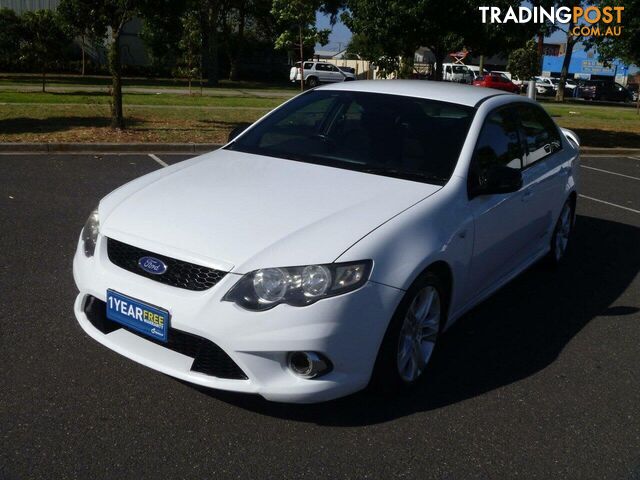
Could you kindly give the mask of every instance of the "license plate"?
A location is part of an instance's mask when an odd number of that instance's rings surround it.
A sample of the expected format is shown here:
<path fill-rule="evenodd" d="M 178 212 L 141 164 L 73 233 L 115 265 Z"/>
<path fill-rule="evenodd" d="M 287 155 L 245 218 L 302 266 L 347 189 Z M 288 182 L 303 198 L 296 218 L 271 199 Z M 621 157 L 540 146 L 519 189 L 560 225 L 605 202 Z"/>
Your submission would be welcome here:
<path fill-rule="evenodd" d="M 106 314 L 107 318 L 132 329 L 140 333 L 160 341 L 167 342 L 168 338 L 169 320 L 169 312 L 165 310 L 119 293 L 109 289 L 107 292 L 107 309 Z"/>

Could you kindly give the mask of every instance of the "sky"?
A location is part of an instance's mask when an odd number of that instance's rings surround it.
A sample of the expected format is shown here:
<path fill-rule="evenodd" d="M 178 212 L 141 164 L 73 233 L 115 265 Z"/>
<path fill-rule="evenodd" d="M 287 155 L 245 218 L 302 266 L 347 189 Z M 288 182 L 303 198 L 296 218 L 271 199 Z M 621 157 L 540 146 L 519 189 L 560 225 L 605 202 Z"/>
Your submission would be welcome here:
<path fill-rule="evenodd" d="M 337 23 L 333 27 L 332 32 L 329 38 L 329 42 L 326 46 L 316 45 L 316 50 L 324 50 L 339 51 L 345 48 L 352 36 L 351 31 L 338 19 Z M 318 29 L 332 28 L 330 25 L 330 20 L 328 16 L 318 12 L 316 16 L 317 25 Z"/>

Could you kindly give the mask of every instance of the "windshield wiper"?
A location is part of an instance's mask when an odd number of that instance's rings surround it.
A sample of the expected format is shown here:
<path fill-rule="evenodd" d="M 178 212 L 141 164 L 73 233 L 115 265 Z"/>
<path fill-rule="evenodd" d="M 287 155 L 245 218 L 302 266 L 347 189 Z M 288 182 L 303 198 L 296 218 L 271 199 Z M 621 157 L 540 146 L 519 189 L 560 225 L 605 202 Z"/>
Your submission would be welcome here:
<path fill-rule="evenodd" d="M 358 170 L 365 173 L 369 173 L 390 176 L 410 180 L 414 180 L 443 185 L 446 183 L 447 179 L 443 177 L 427 173 L 413 172 L 408 172 L 388 167 L 368 167 Z"/>

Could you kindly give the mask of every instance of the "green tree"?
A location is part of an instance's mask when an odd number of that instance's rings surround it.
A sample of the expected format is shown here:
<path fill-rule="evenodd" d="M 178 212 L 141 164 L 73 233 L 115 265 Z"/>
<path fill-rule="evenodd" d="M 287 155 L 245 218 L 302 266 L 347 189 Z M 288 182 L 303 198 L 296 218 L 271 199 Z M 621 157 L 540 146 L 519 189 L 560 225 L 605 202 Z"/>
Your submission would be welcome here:
<path fill-rule="evenodd" d="M 388 44 L 384 44 L 373 41 L 364 34 L 354 34 L 351 39 L 347 47 L 347 55 L 353 55 L 359 58 L 367 60 L 377 67 L 381 76 L 386 78 L 390 74 L 399 75 L 401 63 L 400 64 L 399 57 L 401 49 L 396 47 L 390 49 Z"/>
<path fill-rule="evenodd" d="M 571 19 L 566 25 L 566 27 L 561 27 L 558 25 L 550 26 L 551 29 L 562 31 L 566 36 L 566 43 L 565 54 L 563 59 L 558 86 L 555 99 L 559 102 L 563 102 L 564 100 L 565 87 L 571 61 L 573 50 L 576 44 L 580 41 L 581 37 L 573 35 L 573 27 L 576 25 L 573 21 L 573 16 Z M 555 3 L 556 8 L 561 7 L 568 7 L 572 9 L 577 6 L 584 7 L 586 3 L 580 0 L 561 0 Z"/>
<path fill-rule="evenodd" d="M 145 3 L 142 7 L 142 20 L 141 37 L 144 42 L 150 63 L 156 72 L 169 73 L 178 62 L 180 51 L 178 45 L 182 37 L 182 23 L 175 20 L 183 17 L 186 12 L 195 8 L 184 1 L 166 0 L 156 0 L 151 3 Z"/>
<path fill-rule="evenodd" d="M 590 38 L 587 45 L 597 47 L 599 59 L 604 62 L 610 62 L 615 59 L 619 59 L 629 65 L 633 64 L 640 65 L 640 0 L 605 0 L 597 4 L 601 7 L 610 6 L 621 6 L 625 8 L 621 15 L 621 32 L 619 36 L 599 36 Z M 617 23 L 609 24 L 602 23 L 599 25 L 602 32 L 611 26 L 617 26 Z"/>
<path fill-rule="evenodd" d="M 122 100 L 122 84 L 121 37 L 125 24 L 136 16 L 145 0 L 61 0 L 59 8 L 66 9 L 78 8 L 89 12 L 90 17 L 93 21 L 91 29 L 98 38 L 107 38 L 108 48 L 108 66 L 112 78 L 111 95 L 111 127 L 121 129 L 125 127 Z"/>
<path fill-rule="evenodd" d="M 342 15 L 342 20 L 354 34 L 349 50 L 374 63 L 382 70 L 385 76 L 392 73 L 399 77 L 404 77 L 411 73 L 415 50 L 421 46 L 423 35 L 421 23 L 423 4 L 420 0 L 416 1 L 406 0 L 347 0 L 347 9 Z M 398 58 L 403 58 L 401 63 Z"/>
<path fill-rule="evenodd" d="M 13 69 L 18 64 L 19 60 L 20 39 L 22 34 L 21 29 L 21 21 L 14 11 L 7 8 L 0 8 L 0 69 L 7 70 Z"/>
<path fill-rule="evenodd" d="M 79 0 L 65 0 L 58 6 L 57 11 L 63 24 L 69 35 L 73 37 L 79 38 L 82 58 L 81 75 L 85 75 L 86 59 L 86 50 L 87 44 L 95 42 L 96 38 L 96 33 L 95 31 L 96 23 L 94 19 L 94 11 L 90 3 Z M 102 25 L 99 24 L 100 31 L 103 31 Z"/>
<path fill-rule="evenodd" d="M 428 47 L 436 58 L 436 79 L 442 79 L 442 64 L 448 53 L 461 48 L 465 43 L 458 20 L 463 16 L 466 3 L 446 0 L 347 0 L 347 10 L 342 16 L 343 21 L 353 32 L 366 40 L 365 45 L 369 46 L 369 54 L 364 56 L 369 60 L 391 67 L 396 66 L 393 58 L 401 57 L 395 73 L 400 77 L 408 77 L 413 71 L 414 54 L 419 46 Z M 372 53 L 378 54 L 378 59 L 371 58 Z"/>
<path fill-rule="evenodd" d="M 459 16 L 459 21 L 456 30 L 464 41 L 464 46 L 480 58 L 480 65 L 482 69 L 484 62 L 484 57 L 499 54 L 505 54 L 524 47 L 527 43 L 539 31 L 539 25 L 532 22 L 522 24 L 513 22 L 488 24 L 482 23 L 479 7 L 488 5 L 485 0 L 472 0 L 463 4 L 464 13 Z M 500 8 L 502 12 L 506 12 L 509 8 L 517 9 L 521 4 L 521 0 L 492 0 L 491 6 Z"/>
<path fill-rule="evenodd" d="M 42 73 L 42 92 L 46 92 L 46 74 L 56 62 L 61 60 L 71 39 L 64 30 L 56 12 L 49 10 L 26 11 L 22 16 L 22 35 L 20 43 L 21 58 L 24 63 L 31 64 Z"/>
<path fill-rule="evenodd" d="M 612 6 L 623 6 L 624 10 L 621 15 L 621 21 L 619 25 L 621 28 L 620 36 L 598 36 L 590 38 L 586 43 L 588 47 L 596 46 L 600 61 L 608 63 L 618 58 L 628 65 L 640 65 L 640 0 L 604 0 L 598 3 L 599 7 Z M 640 115 L 640 84 L 638 88 L 637 111 Z M 605 31 L 607 27 L 618 24 L 607 24 L 601 23 L 600 26 L 601 31 Z"/>
<path fill-rule="evenodd" d="M 178 69 L 179 75 L 187 78 L 189 87 L 189 96 L 192 92 L 192 83 L 193 79 L 199 77 L 201 72 L 200 68 L 201 62 L 202 34 L 198 12 L 192 11 L 188 11 L 181 17 L 182 33 L 182 37 L 178 43 L 181 53 Z"/>
<path fill-rule="evenodd" d="M 507 70 L 512 74 L 518 77 L 523 81 L 530 79 L 540 73 L 540 62 L 536 42 L 533 40 L 529 40 L 524 47 L 513 50 L 508 59 Z"/>
<path fill-rule="evenodd" d="M 316 43 L 327 45 L 330 29 L 319 30 L 316 26 L 316 13 L 322 6 L 321 2 L 309 0 L 274 0 L 271 12 L 275 20 L 279 33 L 275 41 L 275 47 L 279 49 L 296 49 L 299 53 L 301 64 L 301 71 L 303 67 L 305 46 L 313 48 Z M 304 90 L 304 72 L 302 70 L 301 82 L 301 90 Z"/>
<path fill-rule="evenodd" d="M 202 38 L 202 74 L 207 80 L 208 86 L 217 86 L 219 81 L 219 60 L 218 56 L 219 40 L 219 32 L 221 8 L 221 2 L 218 0 L 196 0 L 195 7 L 199 12 L 201 24 Z"/>

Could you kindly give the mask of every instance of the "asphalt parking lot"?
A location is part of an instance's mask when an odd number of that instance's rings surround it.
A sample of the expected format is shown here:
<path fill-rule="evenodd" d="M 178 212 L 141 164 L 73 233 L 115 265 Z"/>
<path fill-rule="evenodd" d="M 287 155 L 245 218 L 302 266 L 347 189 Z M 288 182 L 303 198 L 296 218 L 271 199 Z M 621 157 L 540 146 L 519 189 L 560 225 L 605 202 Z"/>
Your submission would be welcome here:
<path fill-rule="evenodd" d="M 362 394 L 316 406 L 272 405 L 259 398 L 201 390 L 146 368 L 102 347 L 81 331 L 71 310 L 76 293 L 71 270 L 72 258 L 81 226 L 99 198 L 128 180 L 184 158 L 178 155 L 0 155 L 0 479 L 55 478 L 292 478 L 413 478 L 428 479 L 579 478 L 640 480 L 640 164 L 640 157 L 584 157 L 581 171 L 583 182 L 573 247 L 566 264 L 555 273 L 537 265 L 467 315 L 443 337 L 426 382 L 413 395 L 387 399 Z"/>

